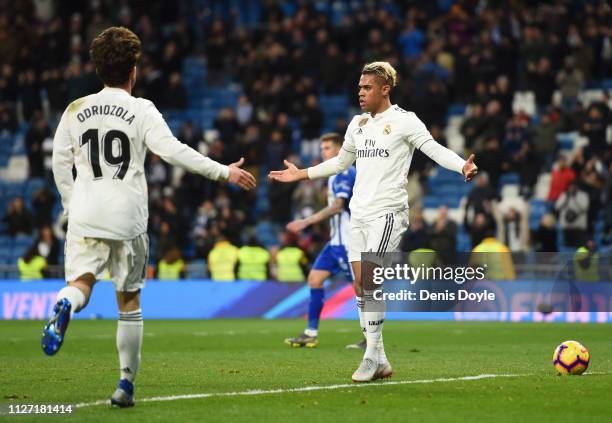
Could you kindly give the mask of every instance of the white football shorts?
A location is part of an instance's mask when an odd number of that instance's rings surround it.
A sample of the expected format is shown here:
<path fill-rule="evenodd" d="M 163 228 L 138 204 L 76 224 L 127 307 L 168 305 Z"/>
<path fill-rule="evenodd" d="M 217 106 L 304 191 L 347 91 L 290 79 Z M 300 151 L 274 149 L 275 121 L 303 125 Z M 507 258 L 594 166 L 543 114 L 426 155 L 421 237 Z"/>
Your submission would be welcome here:
<path fill-rule="evenodd" d="M 348 245 L 349 249 L 348 258 L 350 262 L 361 261 L 361 253 L 371 252 L 380 254 L 397 251 L 401 240 L 402 236 L 408 227 L 408 209 L 386 214 L 371 220 L 365 221 L 360 221 L 351 217 L 350 224 L 350 232 Z"/>
<path fill-rule="evenodd" d="M 144 233 L 131 240 L 114 240 L 74 236 L 68 232 L 66 237 L 65 250 L 65 277 L 67 281 L 72 281 L 87 273 L 92 273 L 98 281 L 108 276 L 107 270 L 118 292 L 133 292 L 143 288 L 146 276 L 149 248 L 148 234 Z"/>

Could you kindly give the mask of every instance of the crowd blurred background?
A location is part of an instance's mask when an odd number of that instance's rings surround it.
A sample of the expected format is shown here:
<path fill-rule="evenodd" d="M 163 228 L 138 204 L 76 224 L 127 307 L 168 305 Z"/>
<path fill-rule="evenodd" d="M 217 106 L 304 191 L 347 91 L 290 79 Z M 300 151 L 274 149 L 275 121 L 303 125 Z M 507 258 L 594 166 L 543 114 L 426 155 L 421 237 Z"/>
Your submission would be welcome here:
<path fill-rule="evenodd" d="M 259 188 L 252 194 L 179 171 L 150 153 L 146 165 L 150 199 L 151 276 L 233 279 L 241 276 L 234 271 L 243 253 L 266 263 L 266 277 L 278 277 L 279 253 L 290 251 L 304 273 L 328 238 L 326 224 L 315 225 L 299 235 L 284 230 L 289 220 L 304 217 L 325 206 L 325 181 L 307 181 L 290 185 L 268 183 L 267 171 L 282 168 L 286 158 L 303 167 L 320 161 L 318 136 L 329 131 L 343 133 L 352 115 L 358 113 L 356 85 L 364 62 L 386 59 L 397 68 L 400 82 L 392 93 L 392 102 L 416 113 L 426 124 L 436 140 L 464 156 L 474 151 L 480 174 L 473 184 L 464 184 L 461 177 L 438 167 L 417 151 L 409 175 L 410 227 L 401 244 L 405 251 L 428 247 L 449 261 L 457 251 L 469 251 L 487 237 L 494 237 L 514 252 L 609 250 L 612 239 L 612 28 L 612 7 L 608 0 L 557 0 L 537 2 L 504 0 L 360 1 L 236 0 L 116 1 L 66 2 L 50 0 L 0 1 L 0 267 L 2 276 L 14 276 L 19 268 L 60 277 L 65 223 L 50 168 L 53 135 L 58 119 L 69 102 L 102 89 L 87 53 L 92 39 L 109 25 L 123 25 L 138 33 L 144 48 L 134 95 L 151 99 L 162 111 L 177 138 L 223 164 L 245 157 L 247 168 L 259 178 Z"/>

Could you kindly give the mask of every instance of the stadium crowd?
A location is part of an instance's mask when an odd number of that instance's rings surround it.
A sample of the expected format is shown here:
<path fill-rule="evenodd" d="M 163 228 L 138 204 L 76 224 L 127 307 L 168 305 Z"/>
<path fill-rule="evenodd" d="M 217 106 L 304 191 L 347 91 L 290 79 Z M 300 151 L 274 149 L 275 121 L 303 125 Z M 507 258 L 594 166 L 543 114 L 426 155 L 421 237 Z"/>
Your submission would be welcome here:
<path fill-rule="evenodd" d="M 609 94 L 587 105 L 580 101 L 580 92 L 612 76 L 612 9 L 608 1 L 552 1 L 548 2 L 451 0 L 427 1 L 256 1 L 252 2 L 176 1 L 171 2 L 115 1 L 73 2 L 0 0 L 0 132 L 13 134 L 26 127 L 24 138 L 30 177 L 48 181 L 30 200 L 12 198 L 3 218 L 3 231 L 12 237 L 23 233 L 36 239 L 23 257 L 44 256 L 48 264 L 60 263 L 61 216 L 50 213 L 58 203 L 49 164 L 54 126 L 68 102 L 101 89 L 89 58 L 88 47 L 93 37 L 108 25 L 123 25 L 135 31 L 144 43 L 135 95 L 151 99 L 162 111 L 188 108 L 190 96 L 181 76 L 185 58 L 205 58 L 207 74 L 202 83 L 210 87 L 236 85 L 242 93 L 234 107 L 222 107 L 210 128 L 188 119 L 175 134 L 182 141 L 223 163 L 230 163 L 244 156 L 250 169 L 267 186 L 267 212 L 259 213 L 255 194 L 244 194 L 227 185 L 174 171 L 153 153 L 147 160 L 153 268 L 171 275 L 185 274 L 184 261 L 237 262 L 241 247 L 265 246 L 274 276 L 278 277 L 279 252 L 299 248 L 304 253 L 290 256 L 300 267 L 314 258 L 326 240 L 326 226 L 316 225 L 300 236 L 283 231 L 284 225 L 296 216 L 305 216 L 325 206 L 323 182 L 306 181 L 296 185 L 268 184 L 263 178 L 267 170 L 282 168 L 284 159 L 306 164 L 318 161 L 318 138 L 323 131 L 345 132 L 348 117 L 358 112 L 356 90 L 362 64 L 374 60 L 389 60 L 401 76 L 391 100 L 422 118 L 436 140 L 444 145 L 451 105 L 463 104 L 466 116 L 459 130 L 464 140 L 462 155 L 473 151 L 481 173 L 465 201 L 464 221 L 454 221 L 442 206 L 434 222 L 426 222 L 421 203 L 433 162 L 416 151 L 410 170 L 411 225 L 402 243 L 404 249 L 431 248 L 447 258 L 457 252 L 457 234 L 462 228 L 469 233 L 472 248 L 494 232 L 513 251 L 558 251 L 557 225 L 563 230 L 563 246 L 578 248 L 594 238 L 597 221 L 604 221 L 600 246 L 611 241 L 612 221 L 612 149 L 608 132 L 612 116 Z M 529 231 L 527 210 L 498 210 L 503 174 L 519 174 L 520 195 L 528 202 L 541 173 L 552 172 L 547 210 L 536 230 Z M 348 96 L 346 115 L 333 117 L 331 125 L 319 96 Z M 573 154 L 560 154 L 557 133 L 578 132 L 588 141 Z M 517 90 L 535 93 L 535 114 L 512 108 Z M 256 224 L 266 220 L 277 237 L 276 247 L 257 239 Z M 554 102 L 554 91 L 559 91 L 561 100 Z"/>

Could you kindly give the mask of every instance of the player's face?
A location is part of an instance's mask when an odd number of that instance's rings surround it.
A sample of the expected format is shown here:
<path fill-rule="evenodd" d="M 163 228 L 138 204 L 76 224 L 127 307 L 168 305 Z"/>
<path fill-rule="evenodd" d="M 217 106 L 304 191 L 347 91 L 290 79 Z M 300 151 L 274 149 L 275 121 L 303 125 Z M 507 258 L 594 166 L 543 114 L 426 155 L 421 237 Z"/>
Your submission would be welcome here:
<path fill-rule="evenodd" d="M 337 145 L 330 141 L 324 141 L 322 142 L 321 143 L 321 155 L 323 159 L 324 160 L 328 160 L 338 155 L 340 148 L 341 147 Z"/>
<path fill-rule="evenodd" d="M 388 96 L 389 90 L 389 85 L 382 83 L 379 78 L 372 74 L 362 74 L 359 83 L 359 105 L 364 112 L 376 112 L 379 108 L 383 101 Z"/>

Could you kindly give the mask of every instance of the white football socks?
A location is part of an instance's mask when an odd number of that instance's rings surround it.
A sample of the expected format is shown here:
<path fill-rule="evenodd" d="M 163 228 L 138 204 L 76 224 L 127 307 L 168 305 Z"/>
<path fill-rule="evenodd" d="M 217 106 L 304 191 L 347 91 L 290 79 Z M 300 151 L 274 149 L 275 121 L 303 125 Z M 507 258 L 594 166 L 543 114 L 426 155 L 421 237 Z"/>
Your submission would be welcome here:
<path fill-rule="evenodd" d="M 355 296 L 356 300 L 359 317 L 361 333 L 362 332 L 365 338 L 366 335 L 366 323 L 364 313 L 364 301 L 363 297 Z"/>
<path fill-rule="evenodd" d="M 120 312 L 119 317 L 116 340 L 120 366 L 120 378 L 133 382 L 136 376 L 141 360 L 141 349 L 143 337 L 143 321 L 141 309 L 130 312 Z"/>
<path fill-rule="evenodd" d="M 382 333 L 386 311 L 386 303 L 382 300 L 375 300 L 373 295 L 375 291 L 364 291 L 364 316 L 366 331 L 366 336 L 367 346 L 364 358 L 369 358 L 378 363 L 383 363 L 387 361 L 386 355 L 384 351 L 384 347 Z"/>
<path fill-rule="evenodd" d="M 319 330 L 315 329 L 308 328 L 304 330 L 304 334 L 310 337 L 317 337 L 318 335 L 318 331 Z"/>
<path fill-rule="evenodd" d="M 85 301 L 85 296 L 83 292 L 78 288 L 74 286 L 66 286 L 59 291 L 57 295 L 57 301 L 66 298 L 71 304 L 71 317 L 73 317 L 74 313 L 80 309 L 84 305 Z"/>

